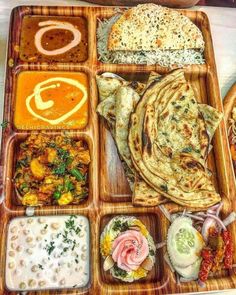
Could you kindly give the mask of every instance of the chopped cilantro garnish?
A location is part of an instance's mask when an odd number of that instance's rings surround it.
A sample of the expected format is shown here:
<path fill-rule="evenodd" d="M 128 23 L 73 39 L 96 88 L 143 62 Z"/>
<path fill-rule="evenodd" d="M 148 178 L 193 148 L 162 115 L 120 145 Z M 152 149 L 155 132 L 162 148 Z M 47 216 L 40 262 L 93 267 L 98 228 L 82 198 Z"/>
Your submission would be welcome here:
<path fill-rule="evenodd" d="M 154 256 L 155 254 L 154 250 L 151 249 L 149 252 L 151 256 Z"/>
<path fill-rule="evenodd" d="M 3 130 L 6 129 L 9 123 L 9 122 L 5 120 L 0 124 Z"/>
<path fill-rule="evenodd" d="M 54 241 L 51 241 L 50 244 L 46 245 L 46 248 L 45 248 L 48 253 L 49 256 L 53 251 L 55 248 L 55 247 L 54 243 L 55 245 Z"/>
<path fill-rule="evenodd" d="M 125 277 L 127 274 L 128 273 L 124 270 L 120 269 L 117 265 L 118 264 L 114 264 L 114 273 L 116 276 Z"/>
<path fill-rule="evenodd" d="M 57 148 L 57 153 L 59 157 L 63 160 L 67 160 L 69 157 L 69 152 L 68 151 L 61 148 Z"/>
<path fill-rule="evenodd" d="M 64 175 L 66 170 L 66 164 L 64 163 L 60 163 L 57 167 L 53 169 L 53 173 L 57 175 Z"/>
<path fill-rule="evenodd" d="M 180 109 L 182 107 L 179 105 L 175 105 L 176 110 L 177 109 Z"/>
<path fill-rule="evenodd" d="M 113 230 L 115 231 L 119 231 L 122 232 L 128 230 L 129 228 L 128 222 L 127 221 L 123 222 L 120 221 L 122 220 L 119 220 L 115 221 L 115 222 L 113 226 Z"/>
<path fill-rule="evenodd" d="M 190 145 L 189 147 L 186 147 L 183 149 L 182 150 L 183 153 L 189 153 L 193 151 L 193 149 Z"/>
<path fill-rule="evenodd" d="M 75 225 L 75 221 L 76 220 L 72 219 L 76 217 L 72 215 L 71 217 L 70 215 L 69 221 L 68 219 L 65 223 L 66 228 L 71 232 L 75 232 L 76 236 L 77 235 L 79 234 L 81 230 L 80 227 L 79 227 Z"/>
<path fill-rule="evenodd" d="M 166 184 L 162 185 L 160 185 L 160 189 L 165 192 L 167 193 L 168 192 L 168 188 Z"/>

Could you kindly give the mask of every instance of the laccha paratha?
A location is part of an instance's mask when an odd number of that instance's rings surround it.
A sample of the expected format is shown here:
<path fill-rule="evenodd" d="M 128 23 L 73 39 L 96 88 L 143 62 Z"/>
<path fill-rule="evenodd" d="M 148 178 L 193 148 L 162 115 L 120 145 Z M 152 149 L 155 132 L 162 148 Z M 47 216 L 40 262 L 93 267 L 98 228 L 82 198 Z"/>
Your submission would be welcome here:
<path fill-rule="evenodd" d="M 134 166 L 143 179 L 155 190 L 178 204 L 190 207 L 208 207 L 220 201 L 220 197 L 213 185 L 204 165 L 204 159 L 209 147 L 209 138 L 203 116 L 198 109 L 198 105 L 191 87 L 186 81 L 182 70 L 176 70 L 151 84 L 142 97 L 136 107 L 135 111 L 131 116 L 129 138 L 129 145 Z M 171 133 L 169 134 L 168 128 L 170 128 Z"/>

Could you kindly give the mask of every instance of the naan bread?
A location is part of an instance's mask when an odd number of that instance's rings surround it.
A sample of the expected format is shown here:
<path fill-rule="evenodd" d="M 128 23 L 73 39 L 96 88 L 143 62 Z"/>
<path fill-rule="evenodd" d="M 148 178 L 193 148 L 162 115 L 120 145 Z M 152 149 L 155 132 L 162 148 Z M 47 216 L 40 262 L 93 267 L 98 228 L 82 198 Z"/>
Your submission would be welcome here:
<path fill-rule="evenodd" d="M 113 51 L 154 51 L 159 49 L 168 50 L 193 49 L 198 49 L 203 52 L 204 48 L 204 42 L 202 34 L 198 27 L 188 18 L 175 10 L 153 4 L 145 4 L 143 5 L 139 5 L 125 11 L 121 16 L 113 25 L 110 32 L 108 40 L 108 50 Z"/>
<path fill-rule="evenodd" d="M 216 192 L 214 187 L 204 165 L 209 145 L 209 137 L 207 133 L 204 119 L 202 113 L 198 110 L 198 105 L 191 87 L 186 81 L 182 70 L 176 70 L 151 84 L 142 97 L 136 107 L 135 111 L 131 116 L 129 139 L 129 145 L 134 166 L 143 179 L 156 191 L 168 198 L 181 205 L 189 207 L 208 207 L 220 201 L 220 196 Z"/>

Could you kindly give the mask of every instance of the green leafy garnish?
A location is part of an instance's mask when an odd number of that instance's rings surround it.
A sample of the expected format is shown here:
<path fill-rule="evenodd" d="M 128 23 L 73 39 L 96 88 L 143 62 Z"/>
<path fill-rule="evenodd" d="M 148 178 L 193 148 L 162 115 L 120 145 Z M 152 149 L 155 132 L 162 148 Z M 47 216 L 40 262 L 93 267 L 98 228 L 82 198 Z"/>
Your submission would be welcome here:
<path fill-rule="evenodd" d="M 57 200 L 60 199 L 61 195 L 61 192 L 59 191 L 55 191 L 53 194 L 53 198 Z"/>
<path fill-rule="evenodd" d="M 176 110 L 177 109 L 180 109 L 182 107 L 179 105 L 175 105 Z"/>
<path fill-rule="evenodd" d="M 76 218 L 76 216 L 72 215 L 71 215 L 69 219 L 69 221 L 68 219 L 65 223 L 66 228 L 71 232 L 74 231 L 77 236 L 79 234 L 81 230 L 80 227 L 76 227 L 74 218 Z"/>
<path fill-rule="evenodd" d="M 128 230 L 129 228 L 128 222 L 127 221 L 123 222 L 120 221 L 122 220 L 117 220 L 114 222 L 113 229 L 114 231 L 118 231 L 122 232 Z"/>
<path fill-rule="evenodd" d="M 176 122 L 179 122 L 179 120 L 173 115 L 171 119 L 172 120 Z"/>
<path fill-rule="evenodd" d="M 114 264 L 114 273 L 116 276 L 123 277 L 127 276 L 127 272 L 124 270 L 120 269 L 117 265 L 118 264 Z"/>
<path fill-rule="evenodd" d="M 168 191 L 168 187 L 165 183 L 164 185 L 160 185 L 160 189 L 165 192 L 167 193 Z"/>
<path fill-rule="evenodd" d="M 186 147 L 183 149 L 182 150 L 183 153 L 189 153 L 193 151 L 193 149 L 190 145 L 189 147 Z"/>
<path fill-rule="evenodd" d="M 3 130 L 6 129 L 9 123 L 7 120 L 5 120 L 0 124 Z"/>
<path fill-rule="evenodd" d="M 64 175 L 66 170 L 66 164 L 64 163 L 60 163 L 57 167 L 53 169 L 53 173 L 57 175 Z"/>
<path fill-rule="evenodd" d="M 20 160 L 18 160 L 16 164 L 17 168 L 21 168 L 23 165 L 23 167 L 27 167 L 29 164 L 30 158 L 26 156 L 26 157 Z"/>
<path fill-rule="evenodd" d="M 149 252 L 151 256 L 154 256 L 155 254 L 154 250 L 152 248 Z"/>
<path fill-rule="evenodd" d="M 67 160 L 69 157 L 69 152 L 61 148 L 57 148 L 57 153 L 59 157 L 63 160 Z"/>
<path fill-rule="evenodd" d="M 52 148 L 56 148 L 56 143 L 55 142 L 51 142 L 47 144 L 47 146 Z"/>
<path fill-rule="evenodd" d="M 50 244 L 46 245 L 46 247 L 45 248 L 48 253 L 49 256 L 53 251 L 55 248 L 55 247 L 54 243 L 55 245 L 54 241 L 51 241 Z"/>

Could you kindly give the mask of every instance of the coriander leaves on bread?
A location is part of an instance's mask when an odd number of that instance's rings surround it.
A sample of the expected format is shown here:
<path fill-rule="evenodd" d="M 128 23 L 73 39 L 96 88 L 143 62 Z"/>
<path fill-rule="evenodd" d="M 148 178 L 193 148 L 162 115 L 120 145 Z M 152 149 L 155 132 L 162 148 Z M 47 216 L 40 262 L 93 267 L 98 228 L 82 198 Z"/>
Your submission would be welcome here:
<path fill-rule="evenodd" d="M 214 187 L 206 162 L 210 147 L 210 142 L 219 123 L 222 118 L 222 114 L 210 106 L 198 103 L 191 85 L 185 78 L 184 70 L 176 70 L 163 76 L 152 71 L 146 83 L 130 82 L 116 78 L 97 77 L 100 100 L 97 110 L 100 115 L 104 117 L 115 142 L 132 192 L 132 201 L 134 205 L 143 206 L 155 206 L 168 201 L 172 201 L 186 207 L 202 208 L 208 207 L 220 201 L 220 197 Z M 113 120 L 109 125 L 110 119 L 106 112 L 101 112 L 101 106 L 107 101 Z M 112 82 L 110 95 L 106 88 Z M 111 82 L 111 78 L 121 80 Z M 104 93 L 108 93 L 105 99 Z"/>
<path fill-rule="evenodd" d="M 131 115 L 129 137 L 129 146 L 133 163 L 136 169 L 140 175 L 153 189 L 162 194 L 167 198 L 183 206 L 205 208 L 215 204 L 221 200 L 220 196 L 216 191 L 208 172 L 205 163 L 205 159 L 210 141 L 203 116 L 199 110 L 197 102 L 190 84 L 185 79 L 183 70 L 176 70 L 154 82 L 148 87 L 136 106 L 134 113 Z"/>
<path fill-rule="evenodd" d="M 99 20 L 97 32 L 97 45 L 99 60 L 105 63 L 132 64 L 158 64 L 165 67 L 182 67 L 187 65 L 204 63 L 203 51 L 205 46 L 202 34 L 199 28 L 187 17 L 175 10 L 153 4 L 144 4 L 129 9 L 115 15 L 108 19 Z"/>

